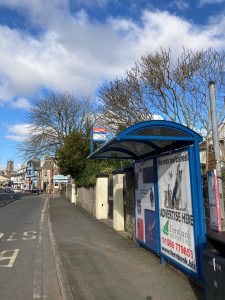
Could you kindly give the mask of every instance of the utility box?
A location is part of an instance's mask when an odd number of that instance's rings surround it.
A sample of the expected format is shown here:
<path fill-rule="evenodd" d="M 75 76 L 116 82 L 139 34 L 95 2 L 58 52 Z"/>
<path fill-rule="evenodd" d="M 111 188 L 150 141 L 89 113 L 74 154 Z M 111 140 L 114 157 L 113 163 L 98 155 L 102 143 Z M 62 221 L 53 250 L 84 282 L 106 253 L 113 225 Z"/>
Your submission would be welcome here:
<path fill-rule="evenodd" d="M 205 280 L 205 291 L 206 299 L 209 300 L 221 300 L 225 299 L 225 258 L 211 251 L 207 250 L 205 250 L 203 255 L 204 257 Z"/>
<path fill-rule="evenodd" d="M 212 232 L 207 234 L 208 245 L 208 249 L 203 252 L 204 261 L 205 281 L 205 295 L 207 300 L 221 300 L 225 299 L 225 232 Z"/>

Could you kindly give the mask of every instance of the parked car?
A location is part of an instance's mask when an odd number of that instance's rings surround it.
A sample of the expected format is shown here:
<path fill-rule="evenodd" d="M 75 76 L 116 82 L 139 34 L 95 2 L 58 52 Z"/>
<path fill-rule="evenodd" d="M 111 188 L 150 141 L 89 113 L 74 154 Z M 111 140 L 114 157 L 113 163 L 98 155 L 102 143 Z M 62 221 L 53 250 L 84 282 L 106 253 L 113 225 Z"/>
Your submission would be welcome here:
<path fill-rule="evenodd" d="M 14 192 L 12 188 L 13 187 L 6 187 L 5 190 L 6 193 L 13 193 Z"/>
<path fill-rule="evenodd" d="M 17 187 L 13 189 L 14 193 L 18 193 L 21 192 L 21 188 L 19 187 Z"/>

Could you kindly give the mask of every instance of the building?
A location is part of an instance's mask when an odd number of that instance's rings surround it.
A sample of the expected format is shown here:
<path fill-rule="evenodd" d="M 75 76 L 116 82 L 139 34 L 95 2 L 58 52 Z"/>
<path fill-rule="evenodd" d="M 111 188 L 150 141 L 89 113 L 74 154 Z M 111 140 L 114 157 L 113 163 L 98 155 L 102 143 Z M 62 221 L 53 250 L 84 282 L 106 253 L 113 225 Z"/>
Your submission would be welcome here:
<path fill-rule="evenodd" d="M 14 161 L 10 159 L 10 160 L 7 161 L 6 172 L 5 176 L 6 175 L 7 176 L 11 176 L 14 172 Z"/>
<path fill-rule="evenodd" d="M 40 173 L 41 167 L 41 163 L 40 159 L 36 158 L 37 159 L 29 160 L 26 165 L 25 180 L 25 190 L 28 191 L 32 191 L 30 192 L 36 191 L 39 187 Z"/>
<path fill-rule="evenodd" d="M 24 191 L 26 188 L 26 169 L 27 169 L 25 165 L 21 165 L 21 168 L 17 170 L 16 175 L 15 173 L 12 177 L 11 175 L 11 179 L 13 182 L 13 184 L 14 188 L 19 189 L 22 191 Z"/>
<path fill-rule="evenodd" d="M 42 164 L 42 166 L 40 170 L 40 186 L 41 190 L 45 192 L 50 193 L 53 191 L 53 179 L 54 175 L 58 175 L 59 173 L 59 168 L 51 157 L 46 157 Z"/>

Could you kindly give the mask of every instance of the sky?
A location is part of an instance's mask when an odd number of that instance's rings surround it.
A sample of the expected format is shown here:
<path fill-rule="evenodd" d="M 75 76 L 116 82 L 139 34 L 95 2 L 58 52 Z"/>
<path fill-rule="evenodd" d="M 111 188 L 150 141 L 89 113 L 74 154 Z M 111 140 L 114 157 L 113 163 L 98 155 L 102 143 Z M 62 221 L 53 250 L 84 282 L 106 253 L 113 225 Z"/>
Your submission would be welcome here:
<path fill-rule="evenodd" d="M 171 47 L 176 54 L 183 48 L 202 49 L 213 47 L 219 51 L 225 51 L 225 0 L 81 0 L 0 0 L 0 169 L 5 169 L 7 160 L 14 160 L 15 169 L 18 169 L 21 163 L 25 162 L 18 151 L 18 144 L 27 136 L 29 127 L 27 116 L 35 98 L 42 97 L 46 90 L 62 93 L 68 92 L 78 96 L 90 96 L 96 102 L 96 92 L 102 83 L 124 75 L 126 69 L 130 68 L 145 53 L 154 51 L 161 47 Z"/>

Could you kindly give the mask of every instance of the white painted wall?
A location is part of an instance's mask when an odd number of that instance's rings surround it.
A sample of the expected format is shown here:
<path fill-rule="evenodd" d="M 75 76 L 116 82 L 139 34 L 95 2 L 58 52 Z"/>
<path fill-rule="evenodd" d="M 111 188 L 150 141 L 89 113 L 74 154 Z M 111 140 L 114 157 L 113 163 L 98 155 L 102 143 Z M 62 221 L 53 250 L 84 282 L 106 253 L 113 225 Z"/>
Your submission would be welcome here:
<path fill-rule="evenodd" d="M 113 228 L 118 231 L 124 231 L 124 210 L 123 191 L 123 182 L 124 174 L 116 174 L 114 175 L 113 176 Z"/>
<path fill-rule="evenodd" d="M 75 184 L 72 184 L 71 193 L 72 193 L 71 197 L 71 201 L 72 203 L 76 204 L 76 200 L 75 189 Z"/>
<path fill-rule="evenodd" d="M 99 177 L 97 178 L 96 187 L 96 218 L 99 219 L 107 219 L 108 217 L 108 177 Z"/>

